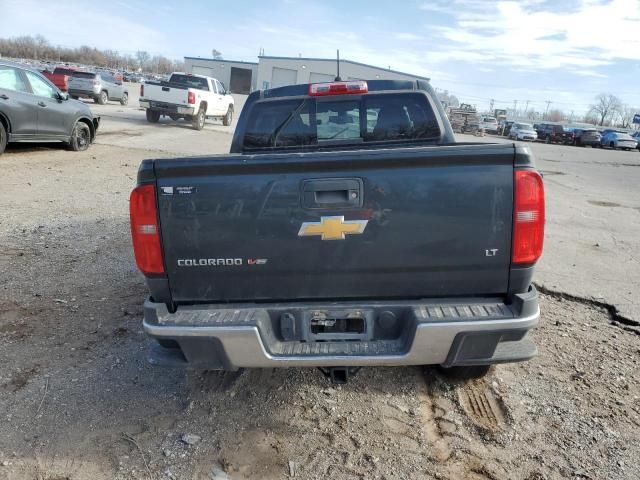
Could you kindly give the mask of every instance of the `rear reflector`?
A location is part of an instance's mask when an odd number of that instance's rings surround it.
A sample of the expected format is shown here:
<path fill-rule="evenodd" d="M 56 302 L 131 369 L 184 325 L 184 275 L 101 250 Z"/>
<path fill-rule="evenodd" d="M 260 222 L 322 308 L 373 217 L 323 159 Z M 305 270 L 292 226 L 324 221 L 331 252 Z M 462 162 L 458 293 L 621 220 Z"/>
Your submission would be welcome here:
<path fill-rule="evenodd" d="M 545 216 L 545 210 L 544 187 L 542 178 L 536 170 L 516 170 L 514 177 L 515 195 L 512 259 L 513 264 L 533 264 L 540 258 L 543 248 Z"/>
<path fill-rule="evenodd" d="M 132 192 L 130 198 L 130 218 L 133 246 L 137 267 L 146 275 L 155 275 L 164 273 L 163 257 L 159 231 L 155 189 L 155 185 L 143 185 L 135 188 Z"/>
<path fill-rule="evenodd" d="M 195 93 L 190 91 L 188 93 L 188 104 L 195 104 L 196 102 Z"/>
<path fill-rule="evenodd" d="M 368 93 L 368 85 L 366 81 L 348 81 L 346 82 L 340 82 L 320 83 L 310 84 L 309 89 L 309 96 L 315 96 L 339 95 L 352 94 Z"/>
<path fill-rule="evenodd" d="M 144 84 L 141 84 L 140 87 L 140 97 L 144 97 Z"/>

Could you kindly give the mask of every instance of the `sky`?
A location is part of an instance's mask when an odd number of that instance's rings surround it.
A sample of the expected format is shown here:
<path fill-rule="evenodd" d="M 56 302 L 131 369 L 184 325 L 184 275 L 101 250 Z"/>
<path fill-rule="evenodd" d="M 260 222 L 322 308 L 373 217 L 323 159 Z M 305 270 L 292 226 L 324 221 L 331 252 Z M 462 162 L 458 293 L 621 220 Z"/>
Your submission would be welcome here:
<path fill-rule="evenodd" d="M 490 99 L 494 99 L 494 108 L 524 107 L 544 111 L 547 99 L 552 102 L 550 107 L 582 115 L 600 92 L 614 93 L 628 106 L 640 106 L 640 0 L 384 0 L 263 0 L 259 1 L 173 0 L 111 0 L 105 3 L 76 0 L 0 0 L 0 37 L 41 34 L 53 44 L 73 47 L 83 44 L 130 53 L 140 50 L 179 59 L 185 56 L 210 57 L 214 47 L 228 60 L 256 61 L 261 48 L 267 55 L 333 58 L 338 47 L 343 58 L 428 77 L 434 87 L 447 90 L 463 101 L 488 110 Z"/>

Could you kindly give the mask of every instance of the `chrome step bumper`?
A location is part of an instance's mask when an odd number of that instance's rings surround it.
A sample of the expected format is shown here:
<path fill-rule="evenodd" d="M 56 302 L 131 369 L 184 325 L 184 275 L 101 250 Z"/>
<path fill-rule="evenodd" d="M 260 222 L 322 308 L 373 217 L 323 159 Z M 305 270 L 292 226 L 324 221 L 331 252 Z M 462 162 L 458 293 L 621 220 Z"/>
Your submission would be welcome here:
<path fill-rule="evenodd" d="M 175 313 L 168 312 L 165 305 L 145 301 L 144 330 L 152 337 L 172 344 L 177 348 L 152 347 L 151 363 L 195 368 L 232 370 L 243 367 L 312 367 L 394 365 L 420 365 L 441 364 L 447 366 L 485 364 L 526 360 L 536 355 L 537 351 L 533 343 L 525 334 L 538 324 L 539 316 L 537 293 L 533 287 L 529 292 L 517 296 L 511 304 L 507 305 L 495 299 L 445 299 L 401 302 L 339 303 L 256 305 L 202 305 L 179 308 Z M 294 315 L 325 308 L 356 308 L 373 313 L 392 310 L 403 312 L 397 334 L 387 338 L 373 338 L 357 341 L 308 341 L 283 339 L 278 330 L 278 320 L 284 312 Z"/>

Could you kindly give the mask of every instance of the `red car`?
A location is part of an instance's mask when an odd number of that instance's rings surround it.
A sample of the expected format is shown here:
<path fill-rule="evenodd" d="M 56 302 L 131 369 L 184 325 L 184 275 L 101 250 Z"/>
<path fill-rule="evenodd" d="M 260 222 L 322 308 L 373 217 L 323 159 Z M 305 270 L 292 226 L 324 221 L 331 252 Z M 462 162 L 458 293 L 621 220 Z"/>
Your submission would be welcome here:
<path fill-rule="evenodd" d="M 42 74 L 47 78 L 57 87 L 62 91 L 65 92 L 68 90 L 68 79 L 77 68 L 71 67 L 56 67 L 53 72 L 43 71 Z"/>

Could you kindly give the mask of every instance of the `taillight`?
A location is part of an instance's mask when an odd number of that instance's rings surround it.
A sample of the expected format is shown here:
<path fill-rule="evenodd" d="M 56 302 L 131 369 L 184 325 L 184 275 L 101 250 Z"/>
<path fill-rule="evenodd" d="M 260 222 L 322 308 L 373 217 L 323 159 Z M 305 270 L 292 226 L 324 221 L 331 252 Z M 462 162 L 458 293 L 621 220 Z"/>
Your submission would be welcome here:
<path fill-rule="evenodd" d="M 188 93 L 188 104 L 195 104 L 196 102 L 195 93 L 190 91 Z"/>
<path fill-rule="evenodd" d="M 340 82 L 320 83 L 310 84 L 309 89 L 309 96 L 315 96 L 338 95 L 368 93 L 368 85 L 366 81 L 348 81 L 346 82 Z"/>
<path fill-rule="evenodd" d="M 542 178 L 536 170 L 515 170 L 514 185 L 515 191 L 512 260 L 513 264 L 533 264 L 540 258 L 543 249 L 545 214 L 544 186 Z"/>
<path fill-rule="evenodd" d="M 130 218 L 132 238 L 135 257 L 138 268 L 145 274 L 164 274 L 164 267 L 156 203 L 155 185 L 143 185 L 135 188 L 132 192 L 130 198 Z"/>
<path fill-rule="evenodd" d="M 144 97 L 144 84 L 141 84 L 140 87 L 140 97 Z"/>

